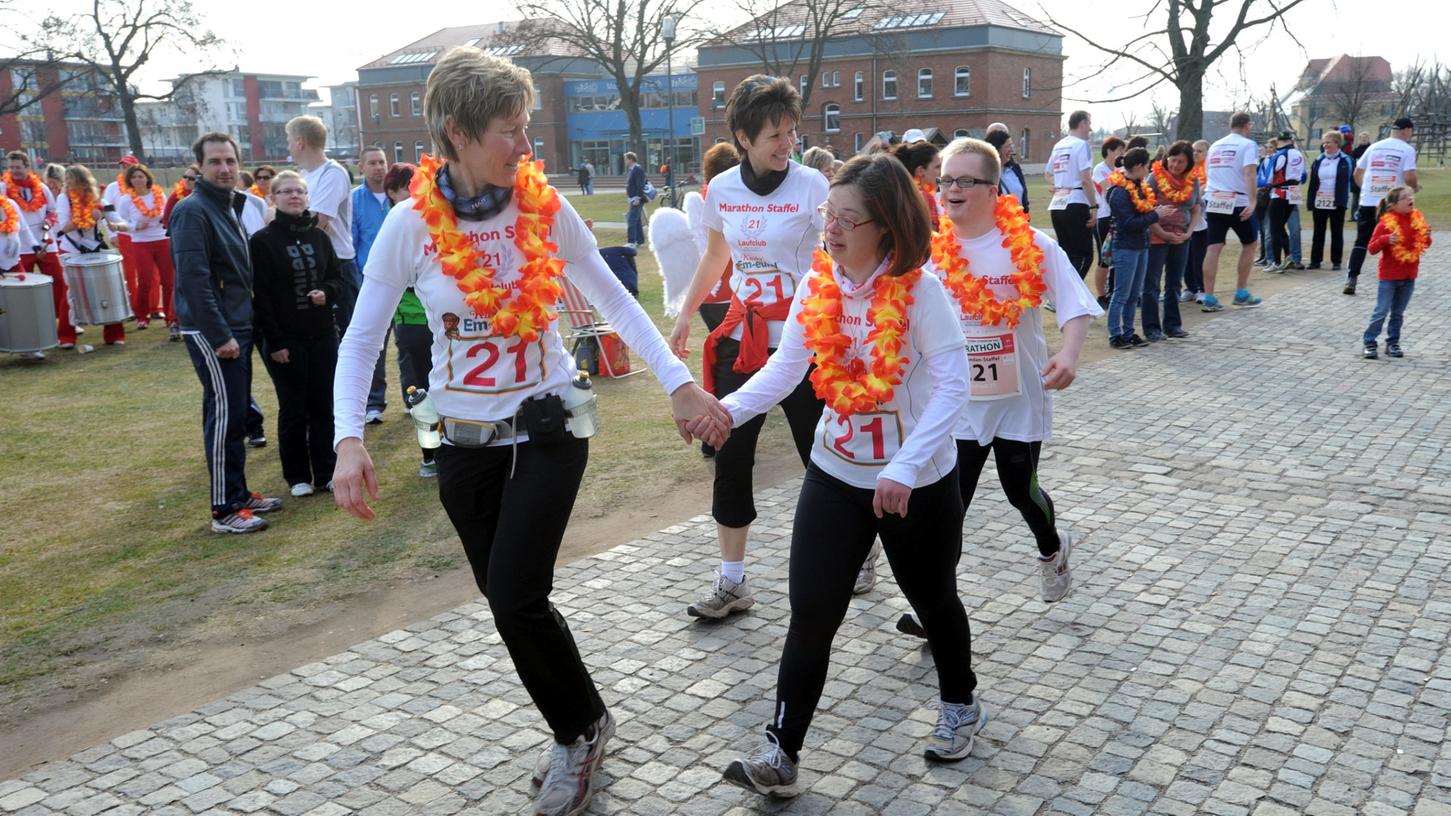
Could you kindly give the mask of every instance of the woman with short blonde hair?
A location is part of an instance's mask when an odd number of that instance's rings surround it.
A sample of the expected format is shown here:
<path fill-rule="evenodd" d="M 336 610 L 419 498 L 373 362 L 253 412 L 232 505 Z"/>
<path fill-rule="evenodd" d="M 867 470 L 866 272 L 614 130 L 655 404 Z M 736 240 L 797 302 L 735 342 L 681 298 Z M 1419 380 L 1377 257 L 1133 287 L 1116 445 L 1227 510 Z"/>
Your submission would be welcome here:
<path fill-rule="evenodd" d="M 574 814 L 584 810 L 614 725 L 564 620 L 550 603 L 555 560 L 586 465 L 595 416 L 592 393 L 575 383 L 576 366 L 557 329 L 556 304 L 564 292 L 566 274 L 666 388 L 681 435 L 690 421 L 705 419 L 702 435 L 717 443 L 729 427 L 727 415 L 699 387 L 656 330 L 652 320 L 604 264 L 590 230 L 568 201 L 548 184 L 541 162 L 526 161 L 533 147 L 527 131 L 534 96 L 529 71 L 467 46 L 445 54 L 427 79 L 424 116 L 442 161 L 425 155 L 413 180 L 412 196 L 388 214 L 371 248 L 353 318 L 341 346 L 334 388 L 336 465 L 333 476 L 336 504 L 363 519 L 374 517 L 367 498 L 377 499 L 377 474 L 363 442 L 364 407 L 380 347 L 405 290 L 413 288 L 426 312 L 433 339 L 429 389 L 414 394 L 416 418 L 436 413 L 440 422 L 425 429 L 444 438 L 436 453 L 440 501 L 453 524 L 520 679 L 553 733 L 534 810 L 540 816 Z"/>

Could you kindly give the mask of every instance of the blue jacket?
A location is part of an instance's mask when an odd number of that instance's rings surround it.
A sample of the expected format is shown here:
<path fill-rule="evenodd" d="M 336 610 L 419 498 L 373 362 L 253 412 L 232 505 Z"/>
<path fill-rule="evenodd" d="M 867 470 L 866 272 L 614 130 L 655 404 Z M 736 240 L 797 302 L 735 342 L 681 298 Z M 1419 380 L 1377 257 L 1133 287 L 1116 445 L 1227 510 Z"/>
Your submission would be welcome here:
<path fill-rule="evenodd" d="M 356 252 L 356 262 L 360 273 L 365 268 L 371 245 L 375 239 L 391 206 L 390 202 L 381 206 L 372 192 L 363 184 L 352 190 L 351 217 L 352 243 Z"/>
<path fill-rule="evenodd" d="M 646 180 L 646 175 L 643 167 L 638 163 L 629 169 L 627 177 L 626 188 L 627 199 L 639 198 L 643 199 Z"/>
<path fill-rule="evenodd" d="M 1128 192 L 1117 185 L 1110 185 L 1106 194 L 1114 225 L 1114 247 L 1135 250 L 1148 248 L 1150 241 L 1150 226 L 1159 220 L 1158 214 L 1152 210 L 1147 213 L 1138 213 Z"/>
<path fill-rule="evenodd" d="M 1338 165 L 1336 173 L 1334 206 L 1338 209 L 1348 208 L 1353 177 L 1352 160 L 1346 152 L 1340 151 L 1337 155 Z M 1328 157 L 1323 153 L 1312 162 L 1309 174 L 1309 183 L 1307 195 L 1307 203 L 1313 208 L 1320 182 L 1319 173 L 1321 162 Z"/>

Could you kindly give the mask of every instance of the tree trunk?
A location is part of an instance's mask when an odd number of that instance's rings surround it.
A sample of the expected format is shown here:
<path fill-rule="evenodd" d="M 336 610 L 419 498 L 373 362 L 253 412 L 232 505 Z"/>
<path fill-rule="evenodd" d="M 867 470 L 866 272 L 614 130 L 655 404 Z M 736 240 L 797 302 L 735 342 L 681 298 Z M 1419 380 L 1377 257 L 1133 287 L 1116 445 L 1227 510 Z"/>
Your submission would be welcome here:
<path fill-rule="evenodd" d="M 642 122 L 639 105 L 640 99 L 640 79 L 632 86 L 624 75 L 616 75 L 616 85 L 620 89 L 621 105 L 626 115 L 629 128 L 629 149 L 637 154 L 640 164 L 648 170 L 650 161 L 644 139 Z"/>
<path fill-rule="evenodd" d="M 1180 93 L 1177 126 L 1175 136 L 1179 139 L 1193 141 L 1203 138 L 1203 74 L 1199 71 L 1182 71 L 1176 84 Z"/>
<path fill-rule="evenodd" d="M 141 162 L 146 163 L 147 159 L 141 136 L 141 131 L 135 107 L 135 101 L 128 92 L 119 96 L 125 119 L 125 123 L 128 139 L 131 146 L 131 151 Z"/>

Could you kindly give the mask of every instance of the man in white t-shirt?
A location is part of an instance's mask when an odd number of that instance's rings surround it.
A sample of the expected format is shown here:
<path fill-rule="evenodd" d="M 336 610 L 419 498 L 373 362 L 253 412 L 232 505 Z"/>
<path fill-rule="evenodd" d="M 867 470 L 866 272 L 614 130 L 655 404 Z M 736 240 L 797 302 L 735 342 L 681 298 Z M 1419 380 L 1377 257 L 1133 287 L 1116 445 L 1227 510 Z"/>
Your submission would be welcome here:
<path fill-rule="evenodd" d="M 1236 306 L 1250 307 L 1259 305 L 1261 301 L 1246 288 L 1259 241 L 1259 225 L 1256 212 L 1256 181 L 1258 161 L 1258 146 L 1250 137 L 1251 116 L 1243 112 L 1235 112 L 1230 119 L 1230 133 L 1210 146 L 1206 161 L 1206 216 L 1208 225 L 1207 248 L 1203 267 L 1204 293 L 1200 308 L 1205 312 L 1223 311 L 1223 306 L 1215 295 L 1217 265 L 1229 231 L 1233 230 L 1242 245 L 1237 270 L 1236 290 L 1233 302 Z"/>
<path fill-rule="evenodd" d="M 344 332 L 351 320 L 352 311 L 361 282 L 361 274 L 356 262 L 356 254 L 352 241 L 352 222 L 351 176 L 344 166 L 326 156 L 327 126 L 316 116 L 299 116 L 288 121 L 285 128 L 291 153 L 295 163 L 302 172 L 309 191 L 309 209 L 318 217 L 318 227 L 328 235 L 341 266 L 345 289 L 337 304 L 337 317 L 340 330 Z"/>
<path fill-rule="evenodd" d="M 1079 110 L 1069 116 L 1069 134 L 1055 144 L 1045 168 L 1045 174 L 1053 190 L 1049 210 L 1057 240 L 1082 279 L 1087 274 L 1093 253 L 1098 206 L 1096 189 L 1091 176 L 1093 164 L 1089 140 L 1092 130 L 1090 113 Z"/>
<path fill-rule="evenodd" d="M 1344 294 L 1355 295 L 1356 283 L 1366 256 L 1368 244 L 1376 223 L 1376 207 L 1387 192 L 1395 186 L 1407 185 L 1417 192 L 1421 190 L 1416 171 L 1416 151 L 1409 143 L 1414 133 L 1414 122 L 1406 117 L 1401 117 L 1393 123 L 1389 137 L 1370 145 L 1357 161 L 1354 177 L 1355 184 L 1360 188 L 1360 205 L 1357 215 L 1357 237 L 1349 262 L 1348 278 L 1344 287 Z"/>

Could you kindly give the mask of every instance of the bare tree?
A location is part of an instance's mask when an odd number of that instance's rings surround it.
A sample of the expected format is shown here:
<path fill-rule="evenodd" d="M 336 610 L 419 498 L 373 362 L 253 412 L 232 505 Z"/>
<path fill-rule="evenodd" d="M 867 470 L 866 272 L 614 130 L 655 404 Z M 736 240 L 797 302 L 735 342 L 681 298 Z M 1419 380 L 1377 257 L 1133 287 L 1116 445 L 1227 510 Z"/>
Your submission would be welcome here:
<path fill-rule="evenodd" d="M 1354 130 L 1362 116 L 1373 113 L 1372 104 L 1377 99 L 1384 101 L 1391 91 L 1390 83 L 1385 80 L 1376 78 L 1375 64 L 1371 58 L 1353 58 L 1343 73 L 1333 80 L 1326 79 L 1319 84 L 1316 95 L 1324 102 L 1326 115 L 1332 120 L 1349 124 Z M 1311 122 L 1312 135 L 1315 130 Z"/>
<path fill-rule="evenodd" d="M 515 30 L 519 43 L 534 47 L 563 44 L 583 58 L 600 66 L 617 84 L 629 127 L 629 139 L 634 151 L 647 163 L 640 110 L 642 93 L 654 89 L 654 80 L 646 81 L 647 77 L 667 64 L 667 49 L 662 30 L 667 17 L 677 23 L 677 35 L 669 52 L 679 55 L 692 51 L 703 39 L 701 32 L 687 33 L 678 27 L 703 5 L 704 0 L 590 0 L 526 0 L 519 9 L 528 19 Z"/>
<path fill-rule="evenodd" d="M 17 55 L 0 59 L 0 72 L 10 73 L 11 79 L 9 91 L 0 95 L 0 116 L 18 114 L 62 88 L 66 82 L 60 69 L 60 62 L 54 53 L 38 47 L 23 46 Z"/>
<path fill-rule="evenodd" d="M 1161 140 L 1171 144 L 1175 139 L 1177 113 L 1155 100 L 1150 107 L 1150 126 L 1161 135 Z"/>
<path fill-rule="evenodd" d="M 230 56 L 221 38 L 205 28 L 201 16 L 188 0 L 92 0 L 90 9 L 71 17 L 48 16 L 41 25 L 47 41 L 56 43 L 66 59 L 86 65 L 93 70 L 120 105 L 132 152 L 140 156 L 145 152 L 135 103 L 141 100 L 169 101 L 194 78 L 224 73 L 229 70 L 215 67 L 185 75 L 173 83 L 172 91 L 162 94 L 144 94 L 137 89 L 135 74 L 156 56 L 168 50 L 183 51 L 204 65 L 218 66 L 217 56 Z"/>
<path fill-rule="evenodd" d="M 1164 83 L 1172 84 L 1179 92 L 1178 136 L 1194 140 L 1201 136 L 1203 124 L 1203 81 L 1209 69 L 1231 48 L 1237 49 L 1240 36 L 1258 27 L 1266 27 L 1266 35 L 1277 26 L 1294 40 L 1294 35 L 1283 22 L 1284 15 L 1306 0 L 1156 0 L 1146 13 L 1129 21 L 1128 29 L 1137 30 L 1141 27 L 1133 20 L 1142 20 L 1144 30 L 1122 44 L 1104 43 L 1058 21 L 1044 8 L 1041 13 L 1056 27 L 1078 38 L 1107 57 L 1107 61 L 1090 69 L 1090 75 L 1097 76 L 1121 63 L 1133 66 L 1140 74 L 1125 85 L 1139 87 L 1131 93 L 1111 99 L 1089 100 L 1098 103 L 1125 101 L 1142 95 Z M 1216 43 L 1211 40 L 1211 23 L 1219 10 L 1226 10 L 1233 15 L 1233 22 Z"/>

